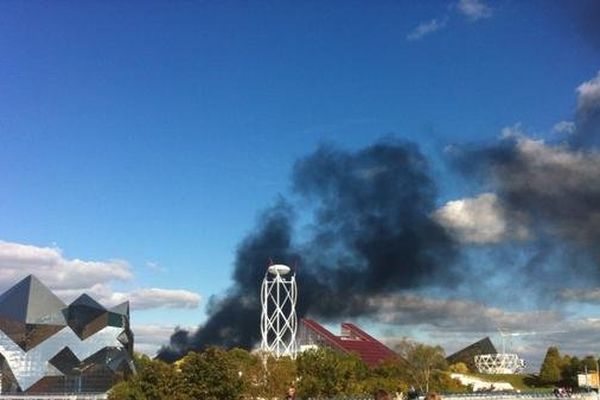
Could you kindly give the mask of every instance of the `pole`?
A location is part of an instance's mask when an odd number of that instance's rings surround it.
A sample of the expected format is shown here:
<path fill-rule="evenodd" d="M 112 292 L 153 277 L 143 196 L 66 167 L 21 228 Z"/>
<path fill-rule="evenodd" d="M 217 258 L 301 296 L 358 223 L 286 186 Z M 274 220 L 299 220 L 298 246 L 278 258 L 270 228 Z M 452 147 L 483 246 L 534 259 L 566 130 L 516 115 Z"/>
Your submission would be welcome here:
<path fill-rule="evenodd" d="M 596 357 L 596 387 L 598 390 L 599 391 L 595 394 L 598 396 L 598 400 L 600 400 L 600 369 L 598 364 L 598 360 Z"/>

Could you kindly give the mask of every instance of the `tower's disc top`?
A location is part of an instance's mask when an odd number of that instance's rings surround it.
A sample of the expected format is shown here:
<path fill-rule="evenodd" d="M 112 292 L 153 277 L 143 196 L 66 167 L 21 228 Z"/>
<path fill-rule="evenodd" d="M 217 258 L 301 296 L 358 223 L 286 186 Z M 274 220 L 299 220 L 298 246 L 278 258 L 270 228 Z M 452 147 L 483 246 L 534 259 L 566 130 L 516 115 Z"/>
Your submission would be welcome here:
<path fill-rule="evenodd" d="M 275 264 L 270 266 L 269 265 L 268 271 L 270 274 L 277 275 L 284 275 L 288 274 L 291 270 L 291 268 L 285 265 L 281 264 Z"/>

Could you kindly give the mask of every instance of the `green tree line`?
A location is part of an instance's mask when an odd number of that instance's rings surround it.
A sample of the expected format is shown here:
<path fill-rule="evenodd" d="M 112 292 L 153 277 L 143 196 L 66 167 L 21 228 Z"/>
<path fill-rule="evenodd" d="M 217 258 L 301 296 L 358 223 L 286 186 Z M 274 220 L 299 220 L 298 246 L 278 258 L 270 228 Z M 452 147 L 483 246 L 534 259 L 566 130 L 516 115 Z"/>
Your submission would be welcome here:
<path fill-rule="evenodd" d="M 169 364 L 143 356 L 136 357 L 137 374 L 113 387 L 109 395 L 109 400 L 157 400 L 161 399 L 188 400 L 194 399 L 213 400 L 268 398 L 282 398 L 290 386 L 294 386 L 299 398 L 323 399 L 338 396 L 368 396 L 382 389 L 391 393 L 405 392 L 412 386 L 420 391 L 465 391 L 458 381 L 450 379 L 443 349 L 406 341 L 398 348 L 403 357 L 387 360 L 372 369 L 368 367 L 354 354 L 343 354 L 330 349 L 322 348 L 303 352 L 294 360 L 287 358 L 277 359 L 239 349 L 226 350 L 213 347 L 201 352 L 191 352 L 177 363 Z"/>
<path fill-rule="evenodd" d="M 586 356 L 581 359 L 575 356 L 571 356 L 567 354 L 561 355 L 557 346 L 550 346 L 547 351 L 541 366 L 539 376 L 539 380 L 544 384 L 571 386 L 577 386 L 577 373 L 583 373 L 587 370 L 590 373 L 597 371 L 597 359 L 591 355 Z"/>

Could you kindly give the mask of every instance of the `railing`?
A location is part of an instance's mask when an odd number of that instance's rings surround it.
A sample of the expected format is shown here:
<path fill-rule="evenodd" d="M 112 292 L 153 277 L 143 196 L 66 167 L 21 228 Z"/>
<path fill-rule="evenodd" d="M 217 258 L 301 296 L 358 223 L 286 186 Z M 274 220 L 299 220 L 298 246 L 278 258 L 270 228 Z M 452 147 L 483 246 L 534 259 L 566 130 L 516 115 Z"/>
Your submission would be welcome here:
<path fill-rule="evenodd" d="M 474 393 L 442 394 L 442 399 L 457 400 L 469 400 L 480 399 L 503 400 L 516 400 L 539 399 L 569 399 L 592 400 L 598 399 L 597 398 L 596 394 L 584 393 L 575 393 L 568 397 L 557 397 L 553 392 L 538 392 L 510 393 L 476 392 Z"/>
<path fill-rule="evenodd" d="M 76 393 L 54 394 L 49 393 L 47 394 L 6 394 L 0 395 L 0 400 L 107 400 L 107 393 Z"/>
<path fill-rule="evenodd" d="M 511 400 L 526 400 L 530 399 L 543 400 L 541 399 L 555 400 L 562 399 L 597 400 L 598 398 L 597 393 L 578 393 L 574 394 L 569 397 L 556 397 L 553 393 L 549 392 L 504 393 L 496 393 L 490 392 L 480 393 L 474 392 L 476 393 L 463 393 L 441 394 L 442 400 Z M 327 400 L 372 400 L 374 396 L 366 395 L 359 395 L 357 396 L 339 396 L 330 398 Z M 424 396 L 420 396 L 418 400 L 423 400 Z M 305 400 L 316 400 L 312 398 L 308 398 Z M 392 393 L 391 398 L 396 399 Z"/>

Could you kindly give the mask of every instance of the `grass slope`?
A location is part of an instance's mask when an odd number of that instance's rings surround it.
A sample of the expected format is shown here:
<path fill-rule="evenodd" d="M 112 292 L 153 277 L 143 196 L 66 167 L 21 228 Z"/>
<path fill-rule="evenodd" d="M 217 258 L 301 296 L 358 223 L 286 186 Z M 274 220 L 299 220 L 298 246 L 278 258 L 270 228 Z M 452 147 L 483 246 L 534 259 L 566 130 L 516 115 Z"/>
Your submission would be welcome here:
<path fill-rule="evenodd" d="M 470 375 L 489 382 L 505 382 L 509 383 L 517 390 L 529 392 L 535 391 L 538 392 L 549 392 L 555 387 L 551 385 L 549 386 L 540 384 L 538 377 L 532 374 L 481 374 L 468 374 Z"/>

